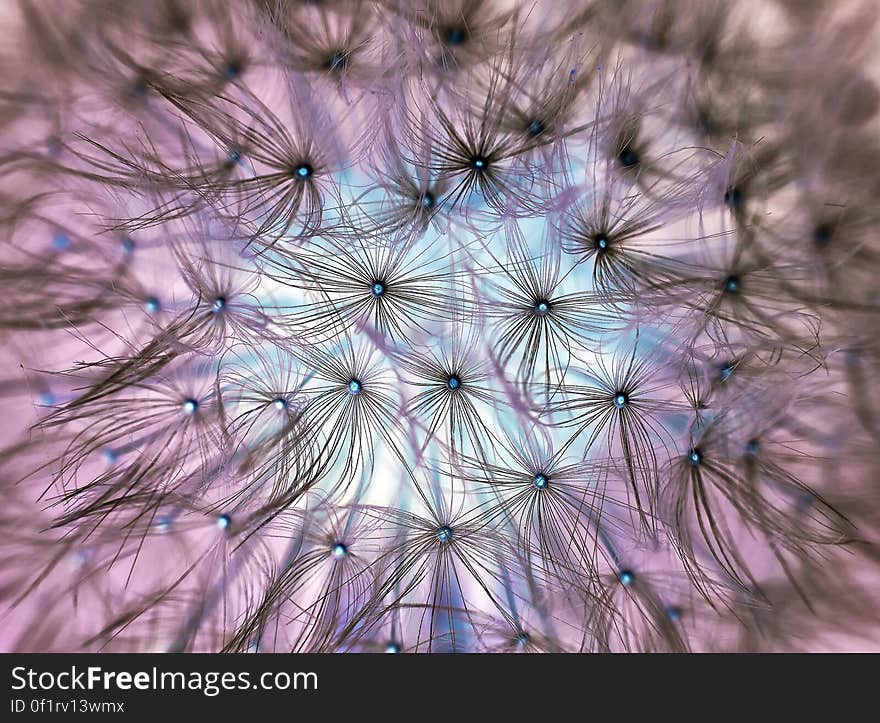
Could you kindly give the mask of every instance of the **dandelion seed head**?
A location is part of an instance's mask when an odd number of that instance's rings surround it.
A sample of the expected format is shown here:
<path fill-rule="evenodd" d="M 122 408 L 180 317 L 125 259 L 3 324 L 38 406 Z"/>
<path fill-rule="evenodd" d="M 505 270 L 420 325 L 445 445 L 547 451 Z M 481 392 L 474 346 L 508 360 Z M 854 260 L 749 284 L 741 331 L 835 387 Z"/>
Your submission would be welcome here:
<path fill-rule="evenodd" d="M 878 300 L 877 152 L 869 137 L 880 108 L 869 70 L 869 12 L 796 12 L 782 1 L 780 37 L 731 3 L 575 3 L 579 8 L 551 8 L 547 24 L 510 2 L 317 2 L 185 3 L 103 3 L 96 22 L 34 2 L 15 18 L 1 123 L 11 152 L 3 196 L 1 277 L 11 303 L 0 314 L 8 358 L 0 389 L 9 407 L 2 460 L 8 484 L 0 589 L 24 592 L 4 637 L 64 649 L 158 650 L 461 652 L 500 650 L 697 650 L 804 647 L 865 626 L 871 587 L 863 547 L 825 553 L 852 538 L 847 517 L 855 499 L 860 527 L 875 519 L 871 472 L 878 468 L 880 353 L 868 327 Z M 103 597 L 70 595 L 66 575 L 86 579 Z M 770 592 L 756 636 L 753 580 Z M 828 619 L 808 616 L 838 598 L 851 601 Z"/>

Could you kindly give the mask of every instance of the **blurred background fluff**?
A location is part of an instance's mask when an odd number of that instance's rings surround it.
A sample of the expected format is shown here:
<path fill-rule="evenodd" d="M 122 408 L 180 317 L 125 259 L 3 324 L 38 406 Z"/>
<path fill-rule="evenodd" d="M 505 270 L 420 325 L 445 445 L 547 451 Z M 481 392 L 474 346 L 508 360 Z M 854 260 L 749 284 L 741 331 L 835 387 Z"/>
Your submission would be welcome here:
<path fill-rule="evenodd" d="M 8 651 L 116 651 L 514 652 L 876 650 L 880 639 L 880 480 L 880 149 L 876 3 L 814 0 L 525 0 L 249 0 L 6 0 L 0 61 L 0 397 L 0 647 Z"/>

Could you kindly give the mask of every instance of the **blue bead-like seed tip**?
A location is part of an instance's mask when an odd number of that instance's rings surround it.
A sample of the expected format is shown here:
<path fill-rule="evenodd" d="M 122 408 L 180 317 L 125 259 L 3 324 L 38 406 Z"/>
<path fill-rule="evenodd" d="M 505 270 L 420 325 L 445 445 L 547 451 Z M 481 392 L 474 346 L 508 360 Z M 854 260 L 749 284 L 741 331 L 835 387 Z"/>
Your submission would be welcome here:
<path fill-rule="evenodd" d="M 532 482 L 535 487 L 540 490 L 544 489 L 549 485 L 549 480 L 547 476 L 541 473 L 539 473 L 533 478 Z"/>
<path fill-rule="evenodd" d="M 441 542 L 448 542 L 452 537 L 452 529 L 448 526 L 441 526 L 436 532 L 437 539 Z"/>
<path fill-rule="evenodd" d="M 185 413 L 190 415 L 195 413 L 198 409 L 198 401 L 194 399 L 190 398 L 184 401 L 182 406 Z"/>
<path fill-rule="evenodd" d="M 736 293 L 740 288 L 740 281 L 738 277 L 731 275 L 726 279 L 725 284 L 725 289 L 729 292 Z"/>
<path fill-rule="evenodd" d="M 347 547 L 341 543 L 337 543 L 333 545 L 331 552 L 334 558 L 339 559 L 344 558 L 348 552 Z"/>
<path fill-rule="evenodd" d="M 284 398 L 278 397 L 273 401 L 273 405 L 276 410 L 281 411 L 285 410 L 287 406 L 287 402 Z"/>
<path fill-rule="evenodd" d="M 619 580 L 624 586 L 628 586 L 632 584 L 635 580 L 635 576 L 633 572 L 629 570 L 624 570 L 619 573 Z"/>
<path fill-rule="evenodd" d="M 222 530 L 228 529 L 231 524 L 231 517 L 227 514 L 221 514 L 216 521 L 217 527 Z"/>
<path fill-rule="evenodd" d="M 541 135 L 545 131 L 545 127 L 543 123 L 539 120 L 532 120 L 528 127 L 527 131 L 532 137 Z"/>
<path fill-rule="evenodd" d="M 702 455 L 698 449 L 692 449 L 688 455 L 688 459 L 691 464 L 695 466 L 700 464 L 702 460 Z"/>
<path fill-rule="evenodd" d="M 472 165 L 474 169 L 481 170 L 485 168 L 487 164 L 485 159 L 481 157 L 478 157 L 473 160 Z"/>
<path fill-rule="evenodd" d="M 212 302 L 212 310 L 216 313 L 220 313 L 226 306 L 226 297 L 219 296 Z"/>
<path fill-rule="evenodd" d="M 344 69 L 348 63 L 348 54 L 343 51 L 334 51 L 329 59 L 328 63 L 330 70 L 333 71 Z"/>
<path fill-rule="evenodd" d="M 378 297 L 384 294 L 386 290 L 385 286 L 382 282 L 378 282 L 378 281 L 373 283 L 371 287 L 371 291 L 374 296 Z"/>
<path fill-rule="evenodd" d="M 461 385 L 461 381 L 459 377 L 455 375 L 451 375 L 447 381 L 447 387 L 451 390 L 457 390 Z"/>
<path fill-rule="evenodd" d="M 463 30 L 456 28 L 451 28 L 446 31 L 446 40 L 447 44 L 452 45 L 458 45 L 462 43 L 465 38 L 465 34 Z"/>
<path fill-rule="evenodd" d="M 830 242 L 833 234 L 833 228 L 827 224 L 819 224 L 814 230 L 813 238 L 815 243 L 820 246 L 824 246 Z"/>
<path fill-rule="evenodd" d="M 550 309 L 549 303 L 545 300 L 540 300 L 535 307 L 535 311 L 540 315 L 546 315 L 549 311 L 549 307 Z"/>
<path fill-rule="evenodd" d="M 225 65 L 224 70 L 224 76 L 228 79 L 235 79 L 240 75 L 241 71 L 241 67 L 239 63 L 235 61 L 230 61 Z"/>
<path fill-rule="evenodd" d="M 307 164 L 300 164 L 295 170 L 296 175 L 301 179 L 305 179 L 312 175 L 312 168 Z"/>
<path fill-rule="evenodd" d="M 627 406 L 628 402 L 628 396 L 623 393 L 616 393 L 613 398 L 613 403 L 616 408 L 621 409 Z"/>
<path fill-rule="evenodd" d="M 632 150 L 627 148 L 621 151 L 618 157 L 621 164 L 625 167 L 631 167 L 637 165 L 639 161 L 638 155 Z"/>
<path fill-rule="evenodd" d="M 521 646 L 527 645 L 530 641 L 530 637 L 528 633 L 524 632 L 520 632 L 517 636 L 517 643 Z"/>
<path fill-rule="evenodd" d="M 738 207 L 742 201 L 742 193 L 737 187 L 729 187 L 724 194 L 724 201 L 725 205 L 732 209 Z"/>
<path fill-rule="evenodd" d="M 601 234 L 595 238 L 595 244 L 596 248 L 600 251 L 604 251 L 608 248 L 609 242 L 607 236 Z"/>
<path fill-rule="evenodd" d="M 360 381 L 356 379 L 351 379 L 347 384 L 347 388 L 350 394 L 357 395 L 362 389 L 362 385 Z"/>
<path fill-rule="evenodd" d="M 395 654 L 400 652 L 400 647 L 397 643 L 393 642 L 389 642 L 385 648 L 385 653 L 391 654 Z"/>
<path fill-rule="evenodd" d="M 158 299 L 154 297 L 149 297 L 145 300 L 144 305 L 147 311 L 151 313 L 157 313 L 160 309 L 160 303 Z"/>

